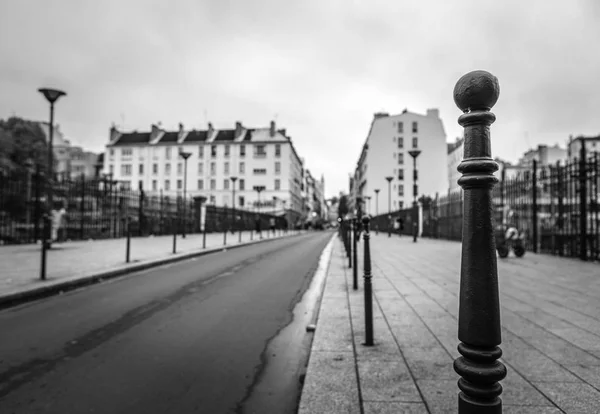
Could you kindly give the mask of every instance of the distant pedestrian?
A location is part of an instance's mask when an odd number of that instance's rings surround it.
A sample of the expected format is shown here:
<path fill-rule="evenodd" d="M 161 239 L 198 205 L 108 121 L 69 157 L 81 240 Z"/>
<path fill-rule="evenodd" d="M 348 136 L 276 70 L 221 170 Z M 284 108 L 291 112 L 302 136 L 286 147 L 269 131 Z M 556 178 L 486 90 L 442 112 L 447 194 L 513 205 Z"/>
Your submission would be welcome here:
<path fill-rule="evenodd" d="M 52 228 L 51 241 L 61 241 L 65 239 L 64 231 L 66 227 L 66 210 L 63 205 L 59 208 L 52 209 Z"/>
<path fill-rule="evenodd" d="M 271 230 L 274 235 L 275 233 L 275 227 L 276 225 L 275 220 L 272 216 L 269 221 L 270 227 Z"/>
<path fill-rule="evenodd" d="M 261 222 L 260 217 L 257 213 L 255 220 L 255 229 L 258 234 L 261 235 Z"/>

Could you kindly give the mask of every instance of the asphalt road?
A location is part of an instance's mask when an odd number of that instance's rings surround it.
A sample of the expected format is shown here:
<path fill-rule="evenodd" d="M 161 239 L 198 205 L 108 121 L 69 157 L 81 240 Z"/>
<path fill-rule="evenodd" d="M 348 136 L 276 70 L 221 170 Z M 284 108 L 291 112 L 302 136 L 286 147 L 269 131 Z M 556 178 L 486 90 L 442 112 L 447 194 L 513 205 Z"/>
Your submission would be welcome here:
<path fill-rule="evenodd" d="M 283 414 L 296 412 L 299 379 L 300 366 L 268 369 L 275 355 L 265 355 L 271 342 L 286 325 L 293 326 L 293 309 L 310 283 L 322 251 L 331 237 L 331 232 L 319 232 L 240 248 L 158 268 L 0 312 L 0 413 L 34 414 L 123 413 L 266 413 Z M 278 356 L 300 363 L 298 355 L 292 354 Z M 254 389 L 261 389 L 269 398 L 257 396 Z M 280 385 L 272 387 L 264 381 L 275 381 Z M 296 342 L 308 343 L 302 338 L 294 338 Z M 251 411 L 245 404 L 252 400 Z"/>

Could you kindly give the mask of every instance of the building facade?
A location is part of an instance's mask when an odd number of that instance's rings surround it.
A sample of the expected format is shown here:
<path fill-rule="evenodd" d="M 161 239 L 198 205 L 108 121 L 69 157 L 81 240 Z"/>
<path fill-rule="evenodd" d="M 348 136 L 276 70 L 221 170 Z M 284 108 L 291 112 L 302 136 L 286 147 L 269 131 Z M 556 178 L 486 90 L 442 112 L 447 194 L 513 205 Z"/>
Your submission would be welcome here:
<path fill-rule="evenodd" d="M 575 138 L 570 135 L 566 152 L 567 152 L 567 158 L 570 160 L 580 157 L 580 152 L 583 145 L 585 146 L 585 150 L 588 155 L 594 152 L 600 152 L 600 136 L 593 137 L 589 137 L 579 136 Z"/>
<path fill-rule="evenodd" d="M 413 149 L 422 151 L 416 161 L 418 197 L 424 194 L 433 196 L 437 193 L 445 193 L 448 189 L 448 170 L 446 134 L 437 109 L 428 109 L 425 115 L 414 113 L 404 110 L 401 114 L 391 116 L 386 113 L 376 113 L 373 120 L 354 172 L 350 178 L 350 212 L 355 208 L 357 197 L 371 196 L 375 200 L 375 189 L 379 189 L 379 214 L 387 212 L 389 207 L 392 211 L 411 206 L 413 201 L 413 184 L 415 184 L 413 173 L 413 160 L 409 153 Z M 386 177 L 392 177 L 389 187 Z"/>
<path fill-rule="evenodd" d="M 178 131 L 167 131 L 154 124 L 149 132 L 120 132 L 113 126 L 110 131 L 110 137 L 104 156 L 104 172 L 126 187 L 141 188 L 148 193 L 161 194 L 171 196 L 182 196 L 185 185 L 187 197 L 204 196 L 207 203 L 281 215 L 287 212 L 294 221 L 303 210 L 302 183 L 303 165 L 285 129 L 277 129 L 274 121 L 266 128 L 246 128 L 238 121 L 233 129 L 216 129 L 209 122 L 207 130 L 185 130 L 181 123 Z M 189 154 L 186 162 L 180 153 Z"/>
<path fill-rule="evenodd" d="M 53 131 L 53 150 L 54 170 L 56 175 L 68 178 L 73 178 L 83 175 L 87 178 L 95 177 L 97 173 L 96 165 L 98 161 L 99 154 L 86 151 L 81 147 L 72 145 L 61 130 L 59 124 L 55 124 Z M 48 122 L 39 122 L 39 125 L 48 140 L 50 128 Z"/>

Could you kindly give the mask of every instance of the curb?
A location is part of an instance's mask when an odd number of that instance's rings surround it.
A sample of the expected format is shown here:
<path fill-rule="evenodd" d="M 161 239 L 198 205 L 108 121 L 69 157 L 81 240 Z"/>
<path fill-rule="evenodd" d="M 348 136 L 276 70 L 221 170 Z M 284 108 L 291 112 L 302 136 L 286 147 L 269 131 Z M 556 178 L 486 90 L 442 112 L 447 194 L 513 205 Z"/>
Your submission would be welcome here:
<path fill-rule="evenodd" d="M 152 260 L 136 264 L 126 264 L 122 267 L 114 269 L 106 270 L 83 276 L 79 278 L 55 283 L 51 285 L 42 286 L 23 291 L 0 295 L 0 310 L 2 310 L 20 305 L 28 302 L 52 296 L 64 292 L 114 279 L 128 274 L 150 269 L 155 267 L 187 260 L 193 258 L 224 251 L 243 247 L 265 242 L 301 236 L 306 233 L 299 233 L 294 235 L 282 236 L 275 238 L 266 238 L 228 246 L 223 246 L 216 248 L 208 248 L 203 250 L 185 253 L 179 255 Z"/>

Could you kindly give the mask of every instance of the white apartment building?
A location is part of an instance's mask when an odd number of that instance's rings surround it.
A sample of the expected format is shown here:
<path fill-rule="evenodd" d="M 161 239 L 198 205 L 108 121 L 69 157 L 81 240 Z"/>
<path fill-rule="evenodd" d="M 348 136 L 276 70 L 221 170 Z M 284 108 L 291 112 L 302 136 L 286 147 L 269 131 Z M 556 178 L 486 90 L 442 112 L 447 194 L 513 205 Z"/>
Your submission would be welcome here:
<path fill-rule="evenodd" d="M 570 136 L 567 144 L 567 150 L 566 150 L 568 159 L 572 160 L 576 158 L 579 159 L 580 157 L 582 145 L 584 145 L 587 157 L 589 157 L 592 153 L 596 152 L 600 152 L 600 135 L 595 137 L 589 137 L 579 136 L 575 138 L 572 137 L 574 136 Z"/>
<path fill-rule="evenodd" d="M 106 147 L 104 159 L 104 172 L 123 185 L 133 188 L 143 188 L 146 193 L 160 193 L 164 195 L 175 196 L 183 194 L 186 162 L 179 152 L 190 154 L 187 160 L 187 197 L 204 196 L 209 204 L 232 207 L 233 187 L 232 177 L 237 177 L 235 184 L 235 207 L 281 215 L 285 211 L 291 219 L 296 220 L 302 209 L 301 185 L 303 165 L 285 129 L 277 129 L 274 121 L 266 128 L 246 128 L 238 121 L 233 129 L 216 129 L 209 122 L 207 130 L 185 130 L 181 123 L 178 131 L 165 131 L 157 125 L 152 125 L 150 132 L 120 132 L 113 126 L 110 131 L 110 139 Z M 256 188 L 262 188 L 260 194 Z"/>
<path fill-rule="evenodd" d="M 351 210 L 356 197 L 371 196 L 375 201 L 375 189 L 379 189 L 379 214 L 388 211 L 388 183 L 385 177 L 392 176 L 390 196 L 392 211 L 411 206 L 413 199 L 413 160 L 409 153 L 413 148 L 422 151 L 417 158 L 417 181 L 419 198 L 423 194 L 435 197 L 436 193 L 444 194 L 448 189 L 448 169 L 446 135 L 437 109 L 428 109 L 425 116 L 405 110 L 400 114 L 391 116 L 386 113 L 376 113 L 353 175 L 350 182 L 351 191 L 350 202 Z"/>

